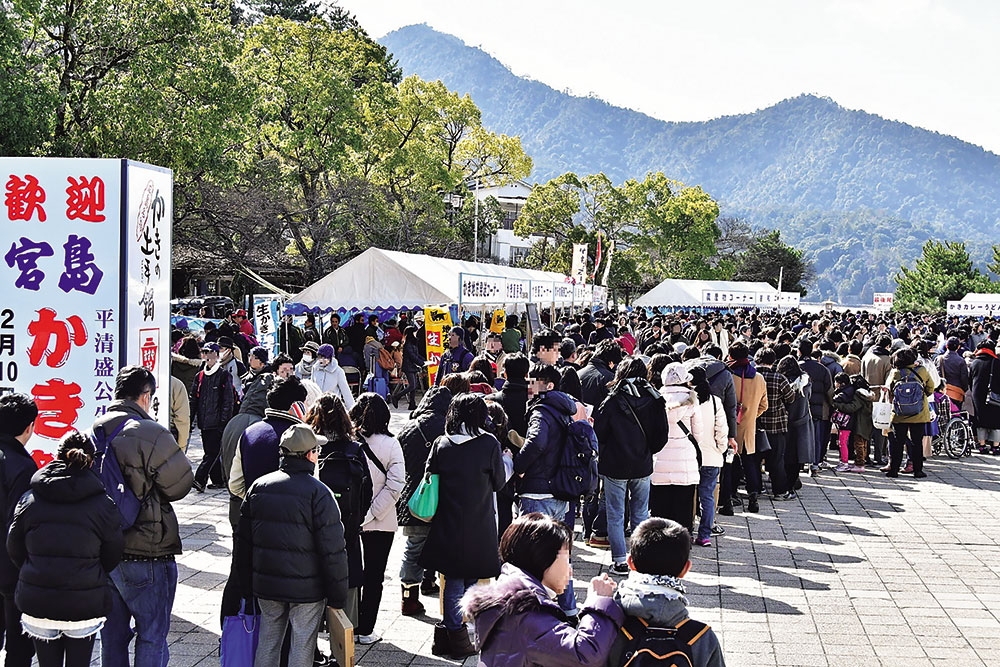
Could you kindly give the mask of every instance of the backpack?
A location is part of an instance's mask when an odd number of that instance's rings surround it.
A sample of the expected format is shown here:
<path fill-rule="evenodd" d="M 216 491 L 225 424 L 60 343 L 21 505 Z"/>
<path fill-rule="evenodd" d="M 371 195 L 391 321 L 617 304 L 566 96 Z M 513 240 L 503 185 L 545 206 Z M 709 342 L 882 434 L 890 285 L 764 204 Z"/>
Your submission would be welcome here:
<path fill-rule="evenodd" d="M 360 449 L 352 454 L 337 450 L 330 452 L 319 461 L 319 478 L 333 493 L 341 513 L 341 519 L 346 535 L 352 536 L 360 533 L 361 524 L 371 505 L 373 497 L 373 490 L 365 458 Z"/>
<path fill-rule="evenodd" d="M 922 412 L 924 404 L 924 397 L 923 384 L 915 372 L 911 369 L 901 369 L 900 380 L 893 389 L 893 411 L 895 415 L 902 417 L 910 417 L 918 415 Z"/>
<path fill-rule="evenodd" d="M 133 417 L 127 415 L 112 433 L 107 436 L 103 425 L 95 425 L 91 437 L 95 450 L 95 454 L 93 468 L 103 482 L 107 495 L 113 500 L 121 516 L 121 529 L 124 531 L 134 526 L 146 497 L 141 502 L 126 482 L 121 468 L 111 443 L 131 421 L 139 421 Z"/>
<path fill-rule="evenodd" d="M 383 347 L 379 349 L 377 357 L 377 363 L 384 369 L 389 371 L 394 370 L 396 366 L 394 358 L 391 351 Z"/>
<path fill-rule="evenodd" d="M 619 664 L 626 667 L 694 667 L 694 661 L 692 647 L 708 630 L 709 626 L 686 618 L 676 627 L 661 627 L 651 626 L 643 619 L 635 617 L 627 617 L 620 631 L 627 639 Z"/>
<path fill-rule="evenodd" d="M 583 496 L 594 494 L 597 490 L 599 478 L 598 471 L 598 442 L 593 428 L 587 421 L 569 421 L 566 425 L 566 431 L 559 457 L 550 484 L 550 489 L 554 497 L 559 500 L 576 500 Z"/>

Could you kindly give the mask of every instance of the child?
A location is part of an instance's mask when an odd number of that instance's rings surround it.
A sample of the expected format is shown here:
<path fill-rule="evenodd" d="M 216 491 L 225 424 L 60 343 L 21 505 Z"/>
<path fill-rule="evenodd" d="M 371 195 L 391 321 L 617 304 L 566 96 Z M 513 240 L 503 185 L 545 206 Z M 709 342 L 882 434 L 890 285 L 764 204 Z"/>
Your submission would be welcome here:
<path fill-rule="evenodd" d="M 838 402 L 836 395 L 833 402 L 834 409 L 841 413 L 851 415 L 853 422 L 853 433 L 855 457 L 854 465 L 849 468 L 849 472 L 865 472 L 865 464 L 867 456 L 868 441 L 874 428 L 872 417 L 873 412 L 874 394 L 862 375 L 855 375 L 850 377 L 849 381 L 854 390 L 853 400 L 849 402 Z"/>
<path fill-rule="evenodd" d="M 850 376 L 843 372 L 838 372 L 834 378 L 835 386 L 835 392 L 833 398 L 834 410 L 831 419 L 838 428 L 839 433 L 840 463 L 835 470 L 839 472 L 851 471 L 852 466 L 849 461 L 849 447 L 855 420 L 850 414 L 835 407 L 839 404 L 848 404 L 854 401 L 855 395 L 855 390 L 850 381 Z"/>
<path fill-rule="evenodd" d="M 690 569 L 691 542 L 689 531 L 674 521 L 655 517 L 643 521 L 631 535 L 631 550 L 627 561 L 631 570 L 627 578 L 619 584 L 615 597 L 625 611 L 626 619 L 612 647 L 607 667 L 622 667 L 637 652 L 646 650 L 658 655 L 665 655 L 674 651 L 683 651 L 694 667 L 726 667 L 718 638 L 708 626 L 690 619 L 682 579 Z M 677 628 L 675 638 L 659 630 L 665 628 Z"/>

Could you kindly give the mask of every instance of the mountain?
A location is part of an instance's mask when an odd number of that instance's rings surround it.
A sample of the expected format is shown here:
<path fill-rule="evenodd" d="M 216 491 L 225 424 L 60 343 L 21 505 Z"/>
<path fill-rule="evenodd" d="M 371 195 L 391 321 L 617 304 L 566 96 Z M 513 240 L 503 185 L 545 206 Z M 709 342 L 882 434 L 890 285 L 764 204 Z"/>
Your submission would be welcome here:
<path fill-rule="evenodd" d="M 491 55 L 422 24 L 396 30 L 379 40 L 397 58 L 404 73 L 431 80 L 440 79 L 453 91 L 469 93 L 481 110 L 485 126 L 499 132 L 518 135 L 534 162 L 533 180 L 543 181 L 569 170 L 582 174 L 603 171 L 616 183 L 657 170 L 689 185 L 699 185 L 719 201 L 724 215 L 738 215 L 759 226 L 780 229 L 787 242 L 809 251 L 819 277 L 808 298 L 835 298 L 845 303 L 871 303 L 872 291 L 893 291 L 893 278 L 901 263 L 913 263 L 926 239 L 965 240 L 978 264 L 984 262 L 1000 225 L 1000 157 L 968 142 L 860 111 L 846 109 L 827 98 L 804 94 L 755 112 L 696 122 L 667 122 L 590 97 L 577 97 L 516 75 Z"/>

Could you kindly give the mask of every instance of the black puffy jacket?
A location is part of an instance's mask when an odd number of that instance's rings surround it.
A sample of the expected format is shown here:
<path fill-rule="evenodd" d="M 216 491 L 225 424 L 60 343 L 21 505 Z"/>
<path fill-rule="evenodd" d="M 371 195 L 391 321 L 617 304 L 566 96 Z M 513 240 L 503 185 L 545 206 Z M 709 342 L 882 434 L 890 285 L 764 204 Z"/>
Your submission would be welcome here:
<path fill-rule="evenodd" d="M 314 464 L 305 458 L 283 457 L 278 470 L 259 478 L 250 489 L 242 506 L 234 556 L 243 589 L 262 599 L 293 603 L 305 603 L 326 600 L 334 608 L 342 608 L 346 601 L 349 574 L 345 539 L 338 506 L 329 488 L 313 476 Z"/>
<path fill-rule="evenodd" d="M 222 429 L 233 416 L 236 396 L 232 377 L 222 364 L 217 364 L 198 373 L 192 385 L 192 391 L 189 398 L 192 422 L 197 418 L 197 425 L 201 430 Z"/>
<path fill-rule="evenodd" d="M 616 479 L 634 479 L 647 477 L 653 473 L 653 456 L 663 448 L 668 438 L 668 423 L 664 399 L 647 380 L 638 379 L 620 383 L 594 411 L 594 429 L 598 439 L 600 455 L 598 465 L 599 474 Z"/>
<path fill-rule="evenodd" d="M 508 419 L 508 428 L 515 431 L 522 436 L 526 435 L 527 427 L 527 412 L 528 394 L 527 385 L 522 383 L 514 383 L 508 380 L 503 385 L 501 390 L 489 396 L 488 400 L 498 403 L 503 407 Z"/>
<path fill-rule="evenodd" d="M 551 494 L 550 482 L 553 478 L 567 434 L 568 426 L 576 412 L 576 403 L 570 396 L 558 391 L 549 391 L 536 397 L 529 405 L 527 433 L 524 444 L 514 461 L 514 474 L 523 475 L 516 484 L 520 494 Z"/>
<path fill-rule="evenodd" d="M 411 418 L 401 429 L 397 437 L 403 451 L 406 474 L 404 487 L 397 501 L 397 520 L 400 525 L 426 525 L 426 523 L 412 516 L 408 508 L 408 501 L 415 491 L 424 474 L 426 462 L 432 443 L 445 432 L 445 417 L 452 398 L 451 391 L 445 387 L 432 387 L 423 397 L 416 410 L 411 414 Z"/>
<path fill-rule="evenodd" d="M 0 434 L 0 497 L 0 514 L 4 530 L 8 529 L 13 512 L 22 495 L 29 490 L 31 478 L 38 468 L 34 460 L 21 443 L 12 436 Z M 18 577 L 17 568 L 5 552 L 0 552 L 0 589 L 6 594 L 13 592 Z"/>
<path fill-rule="evenodd" d="M 600 405 L 609 393 L 608 385 L 614 378 L 614 373 L 610 368 L 607 363 L 600 359 L 594 358 L 578 373 L 582 392 L 582 402 L 595 406 Z"/>
<path fill-rule="evenodd" d="M 7 551 L 20 570 L 15 596 L 16 605 L 22 612 L 38 618 L 65 621 L 82 621 L 107 616 L 112 609 L 108 574 L 120 562 L 124 542 L 120 525 L 121 517 L 114 503 L 106 494 L 102 482 L 91 469 L 73 469 L 57 459 L 38 471 L 31 477 L 31 490 L 24 495 L 17 507 L 7 540 Z"/>

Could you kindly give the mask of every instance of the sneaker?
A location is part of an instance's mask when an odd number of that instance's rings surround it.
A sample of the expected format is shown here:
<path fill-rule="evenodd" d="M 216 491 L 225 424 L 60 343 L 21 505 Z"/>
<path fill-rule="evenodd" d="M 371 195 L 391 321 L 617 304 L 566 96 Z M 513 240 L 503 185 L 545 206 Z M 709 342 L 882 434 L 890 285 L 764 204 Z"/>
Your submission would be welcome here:
<path fill-rule="evenodd" d="M 712 535 L 720 536 L 725 534 L 725 528 L 718 524 L 713 524 L 711 531 Z"/>
<path fill-rule="evenodd" d="M 224 483 L 209 483 L 206 488 L 209 490 L 218 490 L 223 489 L 228 487 Z"/>
<path fill-rule="evenodd" d="M 601 549 L 610 548 L 610 542 L 606 536 L 592 536 L 587 543 L 591 548 L 599 548 Z"/>
<path fill-rule="evenodd" d="M 867 470 L 866 469 L 864 465 L 854 465 L 850 467 L 849 472 L 856 473 L 863 473 Z"/>
<path fill-rule="evenodd" d="M 724 505 L 719 507 L 717 511 L 718 514 L 724 516 L 733 516 L 734 514 L 733 508 L 731 505 L 727 506 Z"/>
<path fill-rule="evenodd" d="M 789 491 L 784 493 L 773 496 L 773 501 L 786 501 L 793 500 L 797 498 L 797 496 L 794 491 Z"/>
<path fill-rule="evenodd" d="M 614 563 L 609 569 L 610 574 L 618 576 L 626 576 L 630 573 L 630 568 L 626 562 L 621 562 L 619 563 Z"/>
<path fill-rule="evenodd" d="M 814 478 L 818 478 L 819 476 L 819 471 L 818 467 L 811 468 L 810 475 L 810 476 Z"/>
<path fill-rule="evenodd" d="M 842 462 L 835 468 L 835 472 L 847 472 L 852 465 L 846 462 Z"/>
<path fill-rule="evenodd" d="M 198 493 L 204 493 L 206 488 L 205 483 L 194 479 L 193 486 Z"/>
<path fill-rule="evenodd" d="M 886 464 L 879 468 L 880 473 L 881 472 L 889 472 L 890 468 L 890 464 Z"/>
<path fill-rule="evenodd" d="M 695 539 L 695 545 L 703 547 L 712 547 L 710 538 L 705 538 L 703 539 Z"/>
<path fill-rule="evenodd" d="M 361 645 L 369 645 L 374 644 L 382 640 L 382 636 L 373 633 L 369 635 L 357 635 L 357 643 Z"/>
<path fill-rule="evenodd" d="M 755 513 L 759 512 L 759 506 L 758 501 L 756 496 L 751 496 L 748 502 L 747 507 L 747 511 L 751 513 Z"/>
<path fill-rule="evenodd" d="M 905 473 L 912 473 L 913 471 L 913 464 L 910 462 L 908 462 L 902 472 Z"/>

